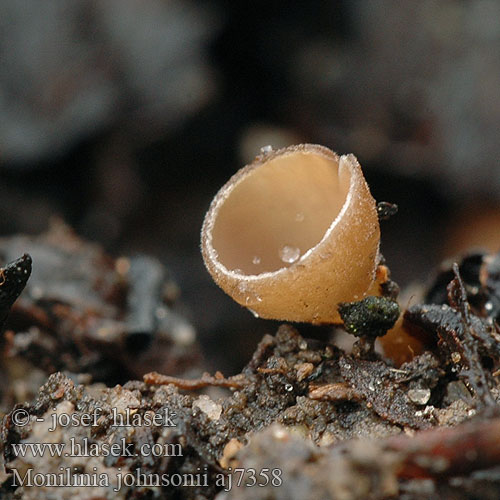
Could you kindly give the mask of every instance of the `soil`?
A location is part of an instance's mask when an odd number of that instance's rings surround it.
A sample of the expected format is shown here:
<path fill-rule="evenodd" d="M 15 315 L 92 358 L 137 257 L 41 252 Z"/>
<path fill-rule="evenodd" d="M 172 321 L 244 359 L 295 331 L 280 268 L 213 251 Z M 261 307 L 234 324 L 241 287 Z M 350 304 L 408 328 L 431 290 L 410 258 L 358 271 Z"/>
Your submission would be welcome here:
<path fill-rule="evenodd" d="M 32 255 L 3 268 L 0 289 L 0 313 L 6 322 L 1 342 L 2 471 L 0 498 L 95 499 L 310 499 L 337 498 L 345 500 L 376 498 L 425 499 L 499 498 L 500 494 L 500 423 L 498 374 L 500 366 L 500 257 L 474 253 L 449 266 L 444 265 L 426 291 L 423 303 L 410 306 L 403 314 L 402 329 L 423 347 L 402 365 L 372 349 L 371 341 L 391 327 L 397 316 L 387 323 L 387 301 L 370 317 L 371 300 L 348 308 L 356 312 L 358 347 L 347 353 L 331 341 L 303 337 L 300 327 L 282 324 L 274 335 L 264 335 L 245 368 L 236 376 L 201 374 L 201 355 L 192 329 L 177 309 L 175 286 L 160 263 L 146 256 L 112 259 L 98 247 L 76 237 L 67 226 L 59 225 L 38 238 L 16 237 L 0 240 L 0 251 L 6 264 L 26 253 Z M 381 291 L 388 301 L 394 301 L 397 286 L 387 280 Z M 20 284 L 20 275 L 29 276 L 33 259 L 33 276 Z"/>

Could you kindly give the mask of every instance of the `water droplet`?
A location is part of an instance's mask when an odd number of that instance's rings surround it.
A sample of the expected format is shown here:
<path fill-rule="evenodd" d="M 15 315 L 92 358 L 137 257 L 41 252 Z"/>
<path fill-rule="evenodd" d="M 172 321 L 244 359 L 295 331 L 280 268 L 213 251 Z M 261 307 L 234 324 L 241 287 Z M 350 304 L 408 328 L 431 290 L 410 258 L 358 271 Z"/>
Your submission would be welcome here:
<path fill-rule="evenodd" d="M 288 246 L 290 245 L 285 245 L 280 251 L 279 253 L 280 257 L 283 262 L 291 264 L 298 260 L 300 256 L 300 249 L 296 247 Z"/>
<path fill-rule="evenodd" d="M 302 350 L 306 350 L 308 346 L 306 341 L 305 340 L 301 340 L 299 343 L 299 349 Z"/>
<path fill-rule="evenodd" d="M 248 310 L 252 313 L 255 318 L 259 318 L 259 314 L 255 311 L 249 308 Z"/>
<path fill-rule="evenodd" d="M 260 148 L 260 150 L 261 154 L 266 155 L 272 153 L 273 149 L 272 145 L 267 145 Z"/>
<path fill-rule="evenodd" d="M 254 256 L 252 260 L 252 263 L 255 265 L 257 265 L 261 263 L 261 258 L 258 256 Z"/>
<path fill-rule="evenodd" d="M 285 389 L 288 393 L 289 392 L 293 391 L 293 385 L 289 384 L 285 384 Z"/>
<path fill-rule="evenodd" d="M 493 304 L 491 302 L 487 302 L 484 307 L 485 307 L 486 311 L 492 311 L 493 307 Z"/>
<path fill-rule="evenodd" d="M 258 303 L 262 302 L 262 298 L 251 290 L 247 282 L 243 281 L 239 283 L 237 288 L 241 295 L 241 299 L 247 307 L 252 305 Z"/>
<path fill-rule="evenodd" d="M 235 268 L 237 269 L 233 269 L 233 272 L 237 274 L 244 274 L 243 270 L 239 268 Z"/>
<path fill-rule="evenodd" d="M 239 283 L 237 289 L 238 287 L 238 291 L 242 294 L 244 294 L 247 292 L 248 286 L 246 282 L 243 281 Z"/>
<path fill-rule="evenodd" d="M 297 222 L 301 222 L 304 221 L 305 216 L 304 215 L 302 212 L 300 212 L 296 214 L 295 219 Z"/>

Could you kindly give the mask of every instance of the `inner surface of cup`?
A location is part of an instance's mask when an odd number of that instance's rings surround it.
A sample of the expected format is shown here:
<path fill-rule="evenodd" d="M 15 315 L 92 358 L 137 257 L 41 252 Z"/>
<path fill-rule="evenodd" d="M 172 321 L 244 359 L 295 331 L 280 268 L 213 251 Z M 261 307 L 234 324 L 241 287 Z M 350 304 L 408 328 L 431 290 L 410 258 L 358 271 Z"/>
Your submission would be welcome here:
<path fill-rule="evenodd" d="M 274 157 L 248 172 L 233 188 L 219 208 L 214 222 L 212 244 L 218 255 L 218 259 L 226 268 L 243 274 L 252 275 L 275 271 L 295 264 L 305 252 L 319 243 L 345 203 L 349 187 L 348 175 L 339 180 L 337 158 L 313 152 L 296 151 Z"/>

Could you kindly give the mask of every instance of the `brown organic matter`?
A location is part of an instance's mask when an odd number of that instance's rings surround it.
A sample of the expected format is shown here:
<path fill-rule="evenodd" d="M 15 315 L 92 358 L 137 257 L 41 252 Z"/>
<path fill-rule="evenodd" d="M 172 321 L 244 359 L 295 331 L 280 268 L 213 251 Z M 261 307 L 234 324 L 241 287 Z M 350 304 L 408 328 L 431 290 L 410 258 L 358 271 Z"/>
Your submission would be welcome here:
<path fill-rule="evenodd" d="M 78 303 L 63 303 L 55 285 L 68 279 L 65 273 L 51 280 L 29 282 L 26 291 L 14 306 L 4 336 L 4 366 L 11 366 L 2 394 L 2 405 L 9 408 L 0 425 L 4 468 L 0 496 L 7 499 L 70 498 L 141 499 L 157 495 L 169 499 L 260 499 L 305 500 L 336 498 L 359 500 L 367 498 L 438 499 L 498 498 L 500 490 L 499 456 L 500 414 L 497 406 L 500 400 L 497 308 L 486 305 L 499 303 L 500 275 L 496 270 L 497 256 L 483 256 L 451 266 L 446 284 L 441 272 L 427 294 L 428 303 L 412 305 L 403 315 L 413 334 L 427 337 L 425 352 L 396 367 L 392 360 L 379 354 L 368 357 L 356 356 L 327 341 L 303 337 L 297 328 L 282 324 L 274 336 L 265 334 L 242 373 L 227 377 L 218 372 L 187 379 L 180 371 L 169 376 L 149 371 L 142 380 L 131 380 L 109 388 L 81 372 L 52 373 L 31 401 L 12 404 L 15 388 L 33 372 L 34 340 L 19 351 L 23 335 L 35 326 L 52 342 L 36 349 L 64 347 L 61 362 L 81 370 L 93 347 L 82 342 L 87 324 L 82 313 L 75 322 Z M 48 240 L 5 240 L 2 247 L 19 249 L 19 241 L 33 254 L 35 271 L 40 251 L 61 251 L 66 262 L 94 262 L 74 285 L 84 299 L 92 276 L 101 276 L 99 291 L 123 290 L 100 299 L 108 308 L 121 306 L 133 325 L 148 325 L 160 269 L 146 259 L 139 262 L 141 289 L 151 291 L 143 305 L 128 307 L 130 295 L 120 285 L 128 260 L 117 262 L 120 273 L 100 250 L 75 237 L 52 234 Z M 94 471 L 107 475 L 114 486 L 121 471 L 140 471 L 151 476 L 206 473 L 206 485 L 125 487 L 118 492 L 100 487 L 16 486 L 12 472 L 30 469 L 41 475 L 74 466 L 79 474 Z M 83 443 L 90 439 L 95 446 L 125 442 L 127 451 L 115 456 L 70 457 L 63 454 L 45 457 L 16 454 L 14 444 Z M 245 480 L 250 482 L 252 469 L 274 471 L 276 483 L 252 487 L 237 486 L 237 468 L 246 469 Z M 99 410 L 96 426 L 58 426 L 54 432 L 49 430 L 54 413 L 71 415 L 78 421 Z M 145 445 L 159 445 L 181 450 L 178 454 L 153 457 L 138 452 Z M 140 423 L 167 413 L 175 420 L 173 426 L 153 426 Z M 114 413 L 134 415 L 139 424 L 115 426 Z M 45 283 L 53 301 L 41 300 L 32 286 Z M 365 322 L 365 335 L 378 336 L 382 331 L 379 323 Z M 28 425 L 18 425 L 14 415 L 21 410 L 31 417 Z M 228 485 L 231 477 L 232 489 L 224 493 L 219 477 Z M 26 372 L 13 370 L 12 366 L 25 366 Z M 116 359 L 105 351 L 109 364 Z M 77 334 L 68 338 L 66 328 Z"/>

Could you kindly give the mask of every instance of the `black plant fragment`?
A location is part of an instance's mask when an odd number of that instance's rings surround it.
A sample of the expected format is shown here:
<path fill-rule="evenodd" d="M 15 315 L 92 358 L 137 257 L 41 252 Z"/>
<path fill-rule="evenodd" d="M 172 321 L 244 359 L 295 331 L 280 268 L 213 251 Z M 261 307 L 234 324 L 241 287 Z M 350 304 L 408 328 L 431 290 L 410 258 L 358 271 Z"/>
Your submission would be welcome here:
<path fill-rule="evenodd" d="M 23 290 L 31 274 L 32 266 L 32 260 L 30 254 L 24 254 L 23 256 L 10 263 L 4 268 L 0 268 L 0 333 L 3 328 L 11 307 Z"/>

